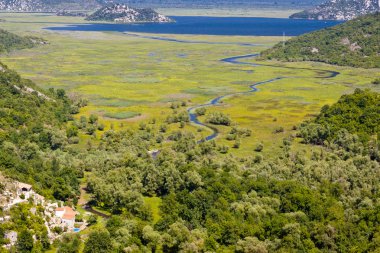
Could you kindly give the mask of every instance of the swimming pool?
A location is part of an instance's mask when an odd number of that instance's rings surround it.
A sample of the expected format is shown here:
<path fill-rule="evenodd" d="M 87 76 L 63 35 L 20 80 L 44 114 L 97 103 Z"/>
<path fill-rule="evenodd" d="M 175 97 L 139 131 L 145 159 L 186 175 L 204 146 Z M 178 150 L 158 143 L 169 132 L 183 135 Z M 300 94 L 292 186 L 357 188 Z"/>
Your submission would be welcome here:
<path fill-rule="evenodd" d="M 80 232 L 80 228 L 74 228 L 73 230 L 75 233 Z"/>

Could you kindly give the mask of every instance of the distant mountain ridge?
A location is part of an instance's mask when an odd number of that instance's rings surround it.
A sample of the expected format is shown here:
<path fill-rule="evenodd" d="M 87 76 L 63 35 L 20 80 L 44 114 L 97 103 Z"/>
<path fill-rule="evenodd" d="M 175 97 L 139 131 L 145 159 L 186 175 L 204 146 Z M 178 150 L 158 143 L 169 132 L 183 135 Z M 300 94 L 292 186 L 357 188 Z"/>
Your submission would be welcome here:
<path fill-rule="evenodd" d="M 147 22 L 153 22 L 160 23 L 173 22 L 173 20 L 161 14 L 160 14 L 153 10 L 148 8 L 144 9 L 140 9 L 132 8 L 127 5 L 123 4 L 110 4 L 105 6 L 86 18 L 86 20 L 93 21 L 102 21 L 122 23 Z"/>
<path fill-rule="evenodd" d="M 363 15 L 374 13 L 380 11 L 380 0 L 332 0 L 326 2 L 311 9 L 296 13 L 290 16 L 290 18 L 310 19 L 327 20 L 350 20 Z"/>
<path fill-rule="evenodd" d="M 56 12 L 62 10 L 94 10 L 102 6 L 102 0 L 0 0 L 0 10 L 14 12 Z"/>
<path fill-rule="evenodd" d="M 376 13 L 363 16 L 336 26 L 307 34 L 293 38 L 286 42 L 284 46 L 280 43 L 268 50 L 262 52 L 262 58 L 270 59 L 274 59 L 286 61 L 315 61 L 338 65 L 368 68 L 380 68 L 380 13 Z"/>

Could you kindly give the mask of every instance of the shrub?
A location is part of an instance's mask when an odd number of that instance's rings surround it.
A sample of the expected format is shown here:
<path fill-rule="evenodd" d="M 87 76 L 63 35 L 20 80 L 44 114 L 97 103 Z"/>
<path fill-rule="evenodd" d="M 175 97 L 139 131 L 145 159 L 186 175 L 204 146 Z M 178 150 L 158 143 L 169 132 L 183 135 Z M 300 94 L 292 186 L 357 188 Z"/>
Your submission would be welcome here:
<path fill-rule="evenodd" d="M 264 150 L 264 145 L 261 143 L 257 145 L 255 149 L 256 152 L 262 152 L 263 148 Z"/>
<path fill-rule="evenodd" d="M 209 114 L 208 113 L 206 121 L 209 123 L 216 125 L 223 125 L 227 126 L 231 125 L 231 119 L 226 115 L 221 112 L 214 112 Z"/>
<path fill-rule="evenodd" d="M 195 114 L 199 116 L 202 116 L 206 114 L 206 108 L 202 107 L 201 108 L 197 108 L 195 111 Z"/>

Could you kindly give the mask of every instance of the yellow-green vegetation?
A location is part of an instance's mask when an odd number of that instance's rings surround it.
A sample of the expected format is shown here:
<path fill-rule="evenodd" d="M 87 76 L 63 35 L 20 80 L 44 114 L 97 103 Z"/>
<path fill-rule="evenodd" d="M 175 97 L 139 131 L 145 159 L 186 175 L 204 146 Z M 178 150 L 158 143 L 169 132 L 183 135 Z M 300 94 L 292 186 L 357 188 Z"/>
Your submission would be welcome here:
<path fill-rule="evenodd" d="M 152 216 L 154 225 L 157 221 L 159 221 L 161 217 L 160 214 L 160 206 L 162 202 L 162 199 L 158 197 L 144 197 L 144 200 L 145 204 L 151 208 Z"/>
<path fill-rule="evenodd" d="M 242 155 L 252 154 L 257 144 L 264 143 L 263 153 L 271 153 L 283 137 L 292 133 L 292 128 L 306 118 L 316 113 L 325 104 L 330 104 L 337 100 L 341 94 L 350 92 L 359 87 L 376 87 L 371 83 L 374 76 L 379 75 L 377 70 L 371 70 L 337 67 L 315 63 L 269 63 L 277 67 L 267 66 L 254 67 L 219 62 L 223 58 L 259 52 L 277 43 L 282 38 L 270 37 L 244 37 L 169 35 L 160 35 L 183 40 L 238 43 L 244 42 L 262 44 L 256 47 L 216 44 L 186 44 L 148 39 L 119 33 L 87 32 L 51 32 L 40 28 L 71 23 L 81 22 L 79 18 L 56 17 L 45 15 L 40 16 L 28 14 L 28 31 L 20 20 L 25 20 L 27 14 L 1 14 L 0 18 L 10 21 L 3 24 L 3 28 L 23 34 L 37 34 L 49 41 L 49 45 L 8 54 L 2 58 L 4 62 L 27 78 L 31 79 L 44 88 L 64 88 L 68 93 L 81 95 L 89 100 L 89 105 L 81 110 L 80 115 L 98 114 L 105 129 L 138 128 L 141 122 L 147 122 L 153 118 L 160 124 L 173 113 L 170 107 L 172 102 L 186 102 L 187 107 L 204 103 L 222 95 L 248 91 L 251 84 L 277 77 L 288 77 L 259 87 L 259 92 L 232 96 L 224 99 L 220 105 L 206 108 L 208 112 L 220 111 L 230 116 L 234 125 L 252 130 L 252 135 L 241 140 L 240 149 L 233 149 L 234 142 L 225 139 L 232 127 L 216 126 L 221 133 L 217 141 L 230 147 L 230 151 Z M 186 122 L 184 129 L 193 132 L 200 138 L 210 134 L 209 130 L 198 131 L 198 128 Z M 335 78 L 325 79 L 319 77 L 329 75 L 320 70 L 338 71 L 342 73 Z M 168 125 L 168 131 L 179 130 L 180 124 Z M 255 62 L 254 58 L 241 60 L 247 62 Z M 284 131 L 276 131 L 277 127 L 282 127 Z"/>

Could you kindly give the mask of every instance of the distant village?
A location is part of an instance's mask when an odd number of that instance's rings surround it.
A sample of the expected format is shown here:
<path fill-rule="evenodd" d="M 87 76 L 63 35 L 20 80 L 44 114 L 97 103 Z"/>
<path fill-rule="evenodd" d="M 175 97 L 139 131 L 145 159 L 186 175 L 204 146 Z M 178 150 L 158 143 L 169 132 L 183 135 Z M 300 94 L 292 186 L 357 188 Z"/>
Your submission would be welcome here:
<path fill-rule="evenodd" d="M 62 203 L 47 200 L 42 196 L 36 193 L 31 185 L 15 181 L 6 180 L 2 178 L 1 183 L 6 185 L 0 194 L 0 207 L 2 210 L 2 216 L 0 212 L 0 224 L 10 221 L 11 218 L 9 210 L 14 206 L 23 203 L 33 203 L 33 207 L 29 210 L 32 214 L 36 214 L 37 207 L 43 207 L 43 219 L 48 232 L 49 241 L 52 242 L 63 234 L 69 232 L 77 232 L 84 229 L 86 226 L 86 222 L 76 222 L 76 217 L 79 213 L 72 209 L 71 207 L 62 205 Z M 7 244 L 3 247 L 9 249 L 16 244 L 18 236 L 17 231 L 8 231 L 5 233 L 5 237 Z"/>

